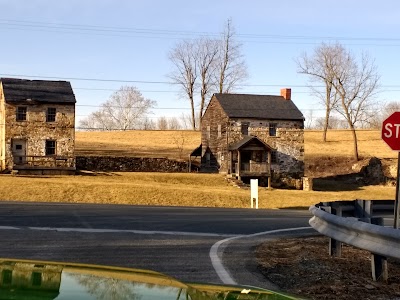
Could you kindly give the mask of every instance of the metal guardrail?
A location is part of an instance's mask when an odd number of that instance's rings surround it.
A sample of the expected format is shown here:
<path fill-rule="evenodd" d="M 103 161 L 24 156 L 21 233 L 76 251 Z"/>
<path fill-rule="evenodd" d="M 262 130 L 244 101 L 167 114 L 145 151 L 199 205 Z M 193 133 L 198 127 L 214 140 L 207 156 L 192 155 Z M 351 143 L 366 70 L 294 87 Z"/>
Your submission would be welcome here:
<path fill-rule="evenodd" d="M 308 222 L 315 230 L 324 235 L 330 237 L 329 254 L 335 256 L 341 256 L 341 242 L 372 252 L 371 260 L 372 276 L 373 280 L 381 280 L 386 281 L 388 278 L 387 261 L 387 257 L 400 259 L 400 230 L 383 226 L 383 220 L 382 216 L 393 216 L 394 210 L 394 201 L 390 200 L 386 201 L 374 201 L 357 200 L 353 201 L 343 201 L 324 203 L 315 206 L 311 206 L 309 210 L 314 215 Z"/>
<path fill-rule="evenodd" d="M 360 221 L 355 218 L 348 218 L 336 216 L 326 212 L 319 208 L 313 206 L 309 209 L 314 216 L 310 219 L 309 224 L 316 230 L 322 234 L 334 239 L 353 246 L 370 251 L 370 252 L 384 256 L 400 259 L 400 230 L 372 224 Z"/>

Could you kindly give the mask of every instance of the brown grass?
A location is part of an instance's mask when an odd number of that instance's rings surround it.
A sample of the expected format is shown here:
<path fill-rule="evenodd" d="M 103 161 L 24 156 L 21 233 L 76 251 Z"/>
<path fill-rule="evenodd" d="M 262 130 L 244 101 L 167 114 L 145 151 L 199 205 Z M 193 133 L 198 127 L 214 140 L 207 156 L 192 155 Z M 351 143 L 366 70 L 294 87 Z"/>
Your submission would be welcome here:
<path fill-rule="evenodd" d="M 138 130 L 134 131 L 94 132 L 76 132 L 76 155 L 114 155 L 118 156 L 125 155 L 153 157 L 160 157 L 179 158 L 179 152 L 176 143 L 176 139 L 184 139 L 184 148 L 182 157 L 186 159 L 188 154 L 200 144 L 200 132 L 196 131 L 144 131 Z M 306 159 L 321 156 L 346 157 L 353 155 L 353 143 L 350 131 L 342 130 L 329 130 L 327 136 L 328 141 L 322 144 L 322 131 L 305 131 L 305 151 Z M 359 145 L 359 152 L 362 157 L 368 157 L 375 156 L 381 158 L 395 158 L 397 153 L 393 151 L 380 139 L 380 131 L 376 130 L 357 130 Z"/>
<path fill-rule="evenodd" d="M 0 175 L 1 200 L 16 200 L 54 202 L 73 202 L 150 205 L 194 206 L 213 207 L 227 207 L 244 208 L 250 206 L 250 191 L 239 189 L 227 183 L 222 175 L 213 174 L 149 173 L 104 173 L 95 175 L 87 172 L 87 175 L 48 177 L 28 177 L 5 175 Z M 358 189 L 326 192 L 313 191 L 309 192 L 293 190 L 273 190 L 259 189 L 260 208 L 306 207 L 321 201 L 363 199 L 392 199 L 395 192 L 393 187 L 367 186 Z"/>
<path fill-rule="evenodd" d="M 199 174 L 132 173 L 108 173 L 92 174 L 88 172 L 84 175 L 52 177 L 23 177 L 7 175 L 0 175 L 1 200 L 19 200 L 61 202 L 116 203 L 124 204 L 229 207 L 244 208 L 250 205 L 250 192 L 230 185 L 221 175 Z M 119 132 L 76 132 L 76 155 L 123 155 L 180 158 L 176 140 L 184 139 L 183 159 L 200 143 L 200 133 L 191 131 L 123 131 Z M 259 189 L 260 208 L 305 207 L 323 201 L 362 199 L 393 199 L 395 192 L 394 187 L 374 186 L 357 187 L 350 185 L 339 185 L 335 183 L 334 187 L 324 191 L 268 190 Z M 328 156 L 337 157 L 351 155 L 352 143 L 349 131 L 328 131 L 328 142 L 324 144 L 320 142 L 322 134 L 320 131 L 305 131 L 305 149 L 306 159 Z M 394 153 L 382 142 L 378 131 L 359 131 L 360 153 L 364 156 L 395 157 Z"/>

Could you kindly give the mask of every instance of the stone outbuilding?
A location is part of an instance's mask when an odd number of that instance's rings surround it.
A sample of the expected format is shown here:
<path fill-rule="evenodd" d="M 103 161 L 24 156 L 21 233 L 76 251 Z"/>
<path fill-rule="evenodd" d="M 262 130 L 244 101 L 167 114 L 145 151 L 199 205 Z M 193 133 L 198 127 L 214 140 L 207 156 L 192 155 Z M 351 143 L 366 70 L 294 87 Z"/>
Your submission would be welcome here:
<path fill-rule="evenodd" d="M 66 174 L 75 172 L 75 160 L 74 156 L 75 142 L 75 106 L 76 100 L 70 83 L 65 81 L 32 80 L 8 78 L 1 78 L 0 83 L 0 166 L 2 171 L 7 170 L 25 174 Z"/>
<path fill-rule="evenodd" d="M 201 121 L 201 147 L 197 148 L 196 155 L 201 151 L 201 171 L 224 173 L 248 183 L 251 178 L 258 178 L 262 186 L 283 186 L 301 188 L 302 177 L 304 176 L 304 119 L 303 115 L 291 99 L 291 89 L 281 89 L 281 96 L 271 95 L 229 94 L 213 94 Z"/>

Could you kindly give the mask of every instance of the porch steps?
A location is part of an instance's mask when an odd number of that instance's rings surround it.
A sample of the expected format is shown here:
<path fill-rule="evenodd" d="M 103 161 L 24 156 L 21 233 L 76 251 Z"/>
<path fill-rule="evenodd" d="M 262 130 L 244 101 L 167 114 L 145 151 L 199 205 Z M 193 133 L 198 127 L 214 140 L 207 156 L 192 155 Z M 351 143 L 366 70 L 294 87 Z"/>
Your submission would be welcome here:
<path fill-rule="evenodd" d="M 243 183 L 242 181 L 237 179 L 233 177 L 226 177 L 227 182 L 234 186 L 245 190 L 249 190 L 250 189 L 250 185 L 248 184 Z"/>

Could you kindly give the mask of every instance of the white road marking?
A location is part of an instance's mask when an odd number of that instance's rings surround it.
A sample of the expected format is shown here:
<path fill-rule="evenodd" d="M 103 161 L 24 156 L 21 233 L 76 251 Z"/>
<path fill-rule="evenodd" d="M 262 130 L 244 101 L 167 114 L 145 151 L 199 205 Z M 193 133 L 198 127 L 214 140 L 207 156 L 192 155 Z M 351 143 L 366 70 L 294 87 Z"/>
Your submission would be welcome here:
<path fill-rule="evenodd" d="M 160 234 L 161 235 L 178 235 L 187 236 L 222 237 L 231 237 L 233 235 L 212 233 L 194 232 L 167 231 L 156 231 L 134 230 L 110 229 L 105 229 L 83 228 L 68 228 L 46 227 L 18 227 L 4 226 L 0 226 L 0 230 L 21 230 L 25 229 L 43 231 L 71 232 L 92 233 L 128 233 L 150 235 Z"/>
<path fill-rule="evenodd" d="M 224 243 L 229 242 L 236 239 L 243 238 L 249 238 L 258 236 L 284 232 L 303 230 L 310 229 L 313 227 L 298 227 L 296 228 L 292 228 L 272 230 L 268 231 L 251 234 L 247 235 L 243 235 L 231 237 L 221 240 L 215 243 L 211 248 L 209 254 L 211 261 L 215 271 L 220 279 L 224 284 L 228 284 L 237 285 L 237 283 L 228 272 L 223 265 L 222 260 L 218 255 L 218 250 Z"/>

